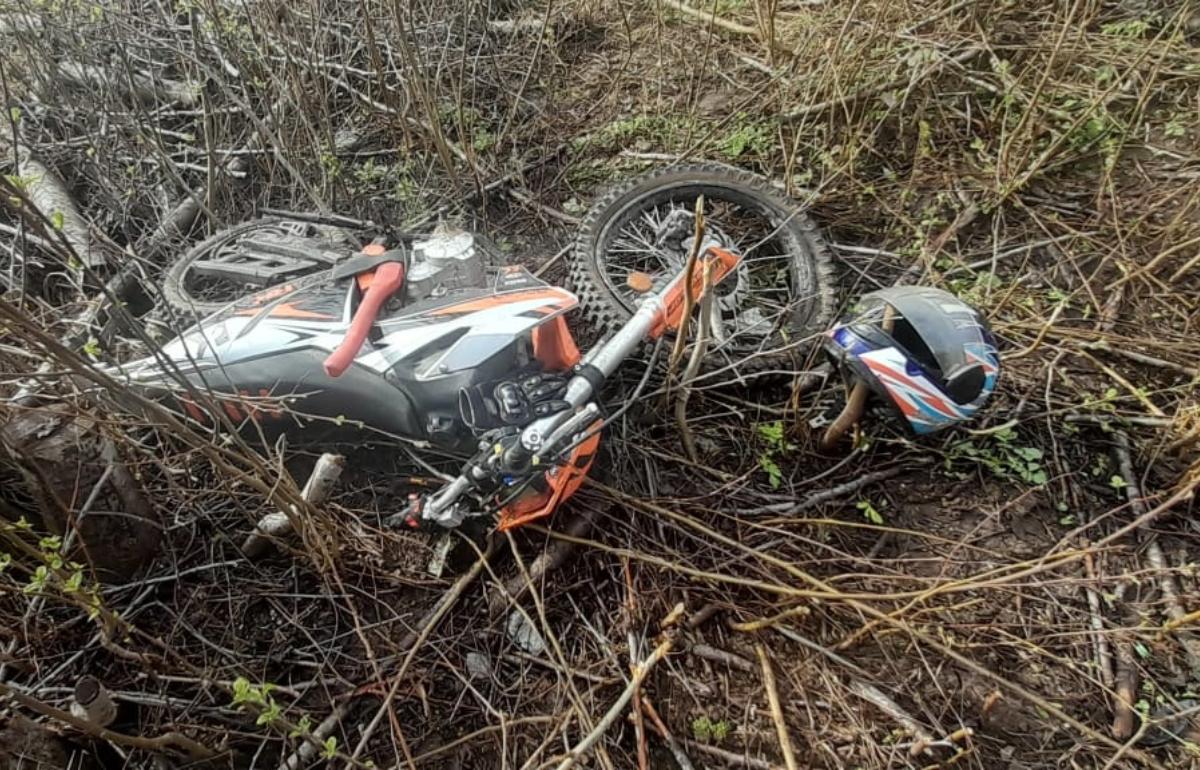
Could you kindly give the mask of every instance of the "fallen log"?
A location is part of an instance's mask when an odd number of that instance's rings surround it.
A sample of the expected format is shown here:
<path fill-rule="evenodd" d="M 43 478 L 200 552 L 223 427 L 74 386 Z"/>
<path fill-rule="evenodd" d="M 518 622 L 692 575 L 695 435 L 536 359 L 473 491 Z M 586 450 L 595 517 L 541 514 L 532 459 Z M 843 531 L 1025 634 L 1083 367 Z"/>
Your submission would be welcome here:
<path fill-rule="evenodd" d="M 22 143 L 18 143 L 15 154 L 17 165 L 16 181 L 27 201 L 37 211 L 28 213 L 39 219 L 39 224 L 49 223 L 52 230 L 57 230 L 68 251 L 68 262 L 77 261 L 74 272 L 83 268 L 94 269 L 104 265 L 119 254 L 119 249 L 83 217 L 62 180 L 55 171 L 36 157 L 31 149 Z"/>
<path fill-rule="evenodd" d="M 139 72 L 125 73 L 75 61 L 64 61 L 57 66 L 60 81 L 80 89 L 108 89 L 145 106 L 175 103 L 189 107 L 195 105 L 198 97 L 198 88 L 190 84 L 166 78 L 155 78 Z"/>

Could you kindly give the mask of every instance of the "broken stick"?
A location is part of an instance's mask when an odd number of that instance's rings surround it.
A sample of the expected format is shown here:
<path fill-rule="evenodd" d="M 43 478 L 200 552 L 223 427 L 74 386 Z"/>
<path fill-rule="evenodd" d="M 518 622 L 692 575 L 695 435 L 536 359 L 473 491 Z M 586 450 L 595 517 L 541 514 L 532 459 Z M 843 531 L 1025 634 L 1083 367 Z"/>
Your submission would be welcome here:
<path fill-rule="evenodd" d="M 290 512 L 278 511 L 266 515 L 258 523 L 254 531 L 247 537 L 242 546 L 243 553 L 249 558 L 255 558 L 266 552 L 272 538 L 284 537 L 294 530 L 293 518 L 300 513 L 294 507 Z M 309 503 L 315 505 L 322 503 L 329 495 L 344 469 L 344 456 L 327 453 L 321 455 L 302 491 L 302 498 Z"/>

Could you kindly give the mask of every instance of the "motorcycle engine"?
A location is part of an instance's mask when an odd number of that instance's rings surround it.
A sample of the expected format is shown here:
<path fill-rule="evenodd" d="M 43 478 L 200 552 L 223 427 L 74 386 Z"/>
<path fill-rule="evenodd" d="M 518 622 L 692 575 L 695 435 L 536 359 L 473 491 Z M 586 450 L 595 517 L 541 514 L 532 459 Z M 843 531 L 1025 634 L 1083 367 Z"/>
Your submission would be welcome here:
<path fill-rule="evenodd" d="M 439 231 L 413 243 L 408 271 L 405 280 L 407 297 L 411 301 L 440 296 L 452 289 L 485 286 L 483 256 L 473 235 L 464 231 Z"/>

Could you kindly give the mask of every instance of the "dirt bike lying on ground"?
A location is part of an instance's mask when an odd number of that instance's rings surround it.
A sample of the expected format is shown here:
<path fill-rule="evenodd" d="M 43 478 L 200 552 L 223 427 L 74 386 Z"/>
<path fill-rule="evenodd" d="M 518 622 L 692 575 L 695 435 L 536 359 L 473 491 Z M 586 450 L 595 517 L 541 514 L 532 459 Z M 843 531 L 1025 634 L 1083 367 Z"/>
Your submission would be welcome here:
<path fill-rule="evenodd" d="M 833 297 L 828 252 L 805 211 L 757 177 L 721 166 L 701 165 L 660 170 L 626 183 L 600 200 L 584 222 L 570 262 L 570 276 L 589 320 L 609 336 L 582 356 L 564 318 L 580 302 L 574 293 L 544 283 L 519 265 L 488 270 L 477 238 L 454 230 L 371 243 L 355 251 L 343 234 L 301 223 L 271 220 L 237 228 L 209 239 L 174 266 L 166 281 L 168 301 L 179 311 L 204 301 L 198 294 L 222 282 L 261 290 L 224 306 L 150 357 L 122 367 L 131 384 L 171 395 L 191 418 L 261 431 L 296 426 L 299 413 L 311 424 L 360 423 L 377 431 L 473 454 L 458 476 L 430 494 L 411 495 L 398 521 L 410 526 L 456 527 L 469 517 L 498 515 L 501 530 L 545 517 L 579 488 L 592 465 L 606 420 L 597 398 L 608 377 L 642 344 L 680 328 L 688 282 L 695 301 L 712 290 L 713 360 L 734 367 L 787 367 L 832 317 Z M 985 328 L 974 312 L 947 295 L 930 301 L 890 297 L 885 328 L 870 316 L 827 339 L 849 374 L 908 412 L 933 398 L 952 419 L 966 419 L 990 394 L 998 365 Z M 971 328 L 969 357 L 956 339 L 920 345 L 920 315 L 960 313 L 938 333 Z M 692 208 L 698 196 L 705 198 L 705 224 L 698 235 Z M 693 271 L 685 270 L 690 253 L 697 255 Z"/>

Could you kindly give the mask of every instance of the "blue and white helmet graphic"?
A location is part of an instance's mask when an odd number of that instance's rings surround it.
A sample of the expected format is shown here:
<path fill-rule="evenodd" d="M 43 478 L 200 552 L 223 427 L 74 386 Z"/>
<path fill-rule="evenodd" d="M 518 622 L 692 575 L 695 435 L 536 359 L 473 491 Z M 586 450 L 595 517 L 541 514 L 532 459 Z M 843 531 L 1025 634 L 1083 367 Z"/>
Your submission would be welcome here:
<path fill-rule="evenodd" d="M 1001 366 L 994 339 L 983 317 L 968 304 L 941 289 L 905 286 L 876 291 L 863 296 L 858 313 L 834 327 L 828 334 L 825 347 L 850 381 L 861 381 L 898 411 L 915 433 L 931 433 L 970 419 L 986 402 L 995 388 Z"/>

